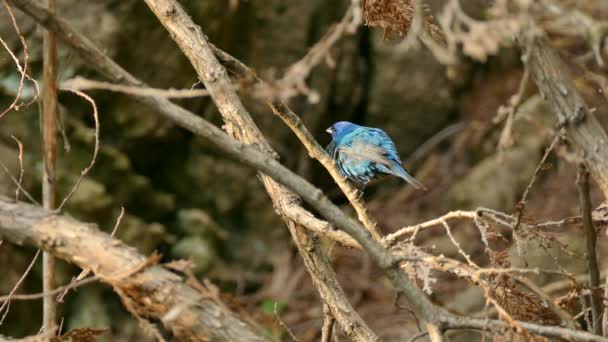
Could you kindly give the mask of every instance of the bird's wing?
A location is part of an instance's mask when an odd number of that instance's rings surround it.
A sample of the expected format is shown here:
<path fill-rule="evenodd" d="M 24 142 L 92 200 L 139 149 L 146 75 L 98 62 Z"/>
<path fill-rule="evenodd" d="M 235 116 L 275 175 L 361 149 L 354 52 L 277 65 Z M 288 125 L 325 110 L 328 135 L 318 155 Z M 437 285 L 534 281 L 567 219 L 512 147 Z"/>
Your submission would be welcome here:
<path fill-rule="evenodd" d="M 340 153 L 354 160 L 361 161 L 368 161 L 373 162 L 384 165 L 390 167 L 392 163 L 388 156 L 387 151 L 383 148 L 372 143 L 364 141 L 358 140 L 354 140 L 351 144 L 344 146 L 339 147 L 338 149 Z"/>

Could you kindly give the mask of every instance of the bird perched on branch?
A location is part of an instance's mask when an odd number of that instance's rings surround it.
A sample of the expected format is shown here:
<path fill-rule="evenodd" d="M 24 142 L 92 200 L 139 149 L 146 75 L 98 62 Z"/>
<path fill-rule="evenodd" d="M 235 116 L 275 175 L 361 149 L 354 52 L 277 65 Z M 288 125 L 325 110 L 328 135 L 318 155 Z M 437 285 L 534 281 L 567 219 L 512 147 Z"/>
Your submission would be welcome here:
<path fill-rule="evenodd" d="M 326 147 L 327 151 L 337 163 L 342 174 L 351 181 L 365 185 L 379 173 L 391 174 L 402 178 L 416 189 L 427 189 L 403 168 L 394 143 L 386 133 L 380 129 L 361 126 L 345 121 L 340 121 L 325 130 L 332 135 L 332 142 Z"/>

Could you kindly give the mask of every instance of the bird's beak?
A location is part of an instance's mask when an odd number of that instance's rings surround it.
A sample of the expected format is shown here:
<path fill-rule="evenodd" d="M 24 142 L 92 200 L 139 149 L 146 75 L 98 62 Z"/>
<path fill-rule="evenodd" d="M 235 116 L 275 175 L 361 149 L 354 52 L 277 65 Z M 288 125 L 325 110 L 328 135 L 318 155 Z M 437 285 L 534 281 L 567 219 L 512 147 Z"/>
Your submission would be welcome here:
<path fill-rule="evenodd" d="M 326 132 L 331 134 L 332 133 L 332 129 L 330 126 L 327 130 L 326 128 Z"/>

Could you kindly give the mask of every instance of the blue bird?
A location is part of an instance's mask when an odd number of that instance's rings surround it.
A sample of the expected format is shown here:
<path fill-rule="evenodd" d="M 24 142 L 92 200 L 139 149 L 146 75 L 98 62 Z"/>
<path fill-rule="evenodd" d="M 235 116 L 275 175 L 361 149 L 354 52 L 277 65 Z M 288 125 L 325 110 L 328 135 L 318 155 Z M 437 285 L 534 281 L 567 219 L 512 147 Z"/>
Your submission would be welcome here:
<path fill-rule="evenodd" d="M 340 121 L 325 130 L 332 135 L 332 142 L 326 147 L 327 151 L 337 163 L 342 174 L 347 178 L 352 181 L 365 185 L 379 173 L 391 174 L 400 177 L 417 189 L 425 189 L 424 185 L 415 179 L 403 168 L 394 143 L 386 133 L 380 129 L 361 126 L 345 121 Z"/>

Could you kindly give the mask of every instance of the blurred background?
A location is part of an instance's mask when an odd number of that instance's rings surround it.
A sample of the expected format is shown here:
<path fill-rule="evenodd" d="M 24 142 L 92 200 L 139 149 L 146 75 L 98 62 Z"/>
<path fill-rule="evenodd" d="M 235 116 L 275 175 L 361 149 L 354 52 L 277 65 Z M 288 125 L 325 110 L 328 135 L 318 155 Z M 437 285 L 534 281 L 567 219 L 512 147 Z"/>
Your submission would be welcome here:
<path fill-rule="evenodd" d="M 127 96 L 103 91 L 88 91 L 97 103 L 101 120 L 100 153 L 95 166 L 68 203 L 65 212 L 82 221 L 97 223 L 102 230 L 111 231 L 123 206 L 126 212 L 115 236 L 145 254 L 159 251 L 165 260 L 192 258 L 197 275 L 218 285 L 228 303 L 247 312 L 274 337 L 290 340 L 277 322 L 275 304 L 281 318 L 301 341 L 318 339 L 323 316 L 317 294 L 283 224 L 253 170 L 228 157 L 211 144 L 178 127 Z M 552 116 L 538 99 L 525 101 L 514 125 L 513 144 L 507 148 L 497 148 L 503 126 L 492 123 L 498 109 L 517 91 L 523 72 L 517 50 L 503 47 L 483 64 L 464 58 L 456 69 L 445 70 L 425 49 L 406 50 L 396 37 L 385 36 L 382 30 L 363 27 L 355 34 L 342 38 L 332 51 L 335 67 L 322 64 L 312 72 L 308 85 L 322 96 L 317 104 L 300 96 L 289 103 L 323 146 L 331 140 L 325 129 L 336 121 L 344 120 L 384 129 L 393 138 L 408 169 L 430 189 L 426 192 L 416 191 L 397 178 L 381 178 L 366 188 L 364 198 L 384 233 L 438 216 L 455 209 L 472 210 L 480 206 L 512 213 L 552 137 Z M 344 13 L 349 1 L 286 0 L 182 0 L 183 4 L 213 43 L 245 62 L 265 78 L 279 77 L 311 47 Z M 59 0 L 59 12 L 133 75 L 158 88 L 201 88 L 193 68 L 143 2 L 107 0 L 89 1 Z M 356 309 L 382 339 L 400 341 L 419 330 L 407 307 L 394 306 L 392 289 L 364 254 L 326 242 L 340 281 Z M 70 293 L 59 310 L 66 329 L 78 327 L 110 327 L 104 340 L 139 341 L 148 339 L 108 286 L 93 284 Z M 94 134 L 90 105 L 72 94 L 60 93 L 62 136 L 60 140 L 58 199 L 66 195 L 92 157 Z M 33 104 L 0 119 L 0 160 L 14 176 L 19 174 L 18 146 L 11 136 L 17 137 L 24 145 L 24 186 L 35 198 L 40 199 L 42 158 L 38 107 Z M 282 121 L 262 102 L 243 96 L 251 115 L 281 157 L 282 163 L 324 190 L 333 201 L 351 210 L 326 171 L 309 155 Z M 529 220 L 555 220 L 578 214 L 575 165 L 551 155 L 549 168 L 542 172 L 525 208 Z M 450 276 L 438 274 L 431 299 L 459 313 L 476 313 L 486 305 L 480 291 Z M 13 302 L 0 330 L 0 335 L 21 336 L 36 334 L 41 325 L 41 301 Z M 8 294 L 23 273 L 35 251 L 5 243 L 0 246 L 0 294 Z M 585 272 L 584 259 L 565 257 L 561 248 L 531 246 L 526 260 L 530 266 L 554 268 L 556 260 L 574 274 Z M 16 9 L 18 23 L 27 40 L 32 74 L 41 79 L 42 29 Z M 14 98 L 20 80 L 13 61 L 5 50 L 0 50 L 0 108 L 7 108 Z M 457 241 L 480 264 L 487 261 L 478 231 L 471 222 L 460 221 L 452 226 Z M 77 76 L 103 80 L 68 49 L 59 44 L 60 81 Z M 460 258 L 441 226 L 419 234 L 417 244 L 434 253 Z M 183 106 L 220 126 L 223 122 L 210 98 L 177 100 Z M 21 45 L 3 8 L 0 12 L 0 37 L 22 57 Z M 559 236 L 571 251 L 583 255 L 579 227 L 565 226 Z M 41 266 L 36 265 L 19 290 L 25 294 L 41 291 Z M 590 103 L 600 105 L 595 114 L 606 123 L 603 96 L 585 87 Z M 58 284 L 68 283 L 80 270 L 59 262 Z M 485 0 L 461 1 L 468 14 L 482 18 Z M 14 196 L 15 186 L 8 175 L 0 170 L 0 194 Z M 599 1 L 587 1 L 597 16 L 608 17 L 608 5 Z M 507 236 L 500 241 L 515 266 L 520 261 Z M 429 1 L 431 14 L 441 8 L 443 1 Z M 27 86 L 22 97 L 31 98 L 34 90 Z M 599 204 L 600 193 L 593 191 L 594 204 Z M 540 284 L 552 280 L 538 276 Z"/>

